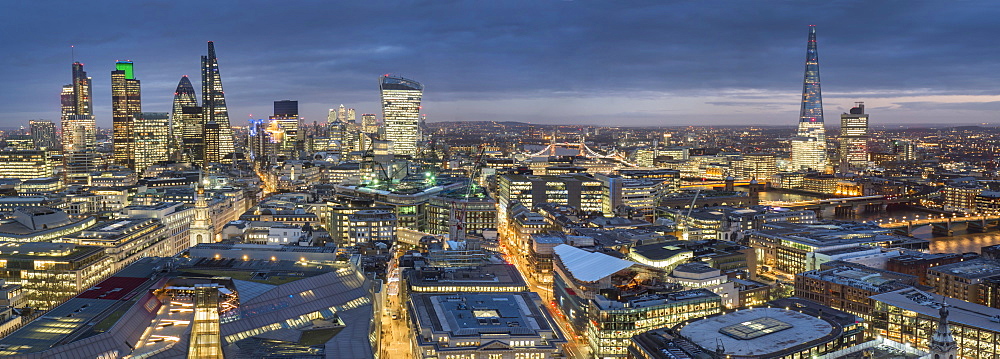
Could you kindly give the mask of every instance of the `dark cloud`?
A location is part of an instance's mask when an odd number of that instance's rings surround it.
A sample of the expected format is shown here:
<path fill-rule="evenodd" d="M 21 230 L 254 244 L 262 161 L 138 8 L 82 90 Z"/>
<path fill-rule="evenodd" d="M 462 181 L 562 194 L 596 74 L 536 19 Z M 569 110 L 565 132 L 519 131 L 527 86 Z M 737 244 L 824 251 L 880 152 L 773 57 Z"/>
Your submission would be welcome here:
<path fill-rule="evenodd" d="M 882 122 L 929 122 L 939 118 L 903 102 L 927 102 L 932 109 L 947 101 L 973 123 L 994 119 L 992 107 L 947 96 L 997 96 L 999 48 L 993 35 L 1000 32 L 1000 4 L 986 1 L 937 2 L 933 1 L 787 1 L 766 3 L 743 1 L 641 1 L 624 3 L 600 1 L 371 1 L 361 2 L 244 0 L 207 2 L 182 0 L 131 2 L 3 2 L 0 9 L 8 17 L 0 25 L 0 52 L 0 126 L 20 125 L 32 118 L 58 118 L 58 89 L 69 81 L 70 45 L 76 45 L 76 57 L 94 79 L 97 114 L 102 127 L 110 123 L 109 73 L 116 59 L 134 59 L 137 75 L 143 82 L 143 106 L 145 111 L 167 111 L 174 87 L 181 75 L 189 75 L 199 87 L 199 56 L 205 52 L 205 40 L 215 40 L 233 121 L 269 114 L 271 100 L 298 99 L 308 120 L 324 120 L 325 110 L 343 103 L 364 112 L 379 112 L 376 76 L 392 71 L 425 83 L 425 109 L 431 120 L 515 120 L 557 123 L 597 122 L 612 116 L 633 125 L 686 125 L 692 122 L 721 124 L 795 122 L 805 52 L 806 24 L 818 25 L 821 69 L 828 115 L 849 106 L 854 100 L 868 100 Z M 932 100 L 912 100 L 921 96 L 937 96 Z"/>

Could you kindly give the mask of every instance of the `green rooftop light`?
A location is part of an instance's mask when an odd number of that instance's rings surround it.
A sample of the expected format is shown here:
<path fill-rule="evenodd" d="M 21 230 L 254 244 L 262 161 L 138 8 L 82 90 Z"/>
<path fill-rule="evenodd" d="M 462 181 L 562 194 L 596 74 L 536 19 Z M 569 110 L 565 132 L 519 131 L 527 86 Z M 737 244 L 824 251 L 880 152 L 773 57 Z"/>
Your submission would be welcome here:
<path fill-rule="evenodd" d="M 115 66 L 116 70 L 125 72 L 125 79 L 134 79 L 133 62 L 129 61 L 118 61 Z"/>

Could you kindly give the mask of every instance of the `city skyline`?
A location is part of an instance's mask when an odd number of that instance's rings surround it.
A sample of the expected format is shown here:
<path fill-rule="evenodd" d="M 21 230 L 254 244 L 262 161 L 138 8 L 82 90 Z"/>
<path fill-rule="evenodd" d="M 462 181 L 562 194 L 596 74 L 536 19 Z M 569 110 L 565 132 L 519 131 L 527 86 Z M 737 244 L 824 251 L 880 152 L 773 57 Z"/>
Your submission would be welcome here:
<path fill-rule="evenodd" d="M 733 2 L 725 6 L 666 4 L 629 6 L 568 1 L 537 4 L 404 4 L 391 8 L 364 5 L 316 4 L 312 7 L 278 7 L 262 12 L 263 3 L 241 9 L 222 4 L 201 14 L 191 10 L 194 3 L 127 5 L 107 11 L 91 11 L 69 2 L 51 14 L 20 17 L 3 27 L 39 29 L 4 43 L 11 56 L 0 61 L 0 74 L 9 81 L 0 97 L 4 110 L 0 127 L 22 126 L 32 119 L 58 120 L 58 103 L 53 94 L 66 81 L 65 66 L 72 62 L 70 46 L 75 45 L 75 60 L 87 64 L 92 73 L 111 71 L 114 61 L 128 59 L 142 64 L 144 111 L 170 111 L 170 100 L 179 75 L 196 76 L 205 41 L 216 41 L 223 55 L 232 125 L 243 126 L 249 118 L 266 118 L 273 100 L 292 99 L 300 101 L 305 121 L 323 121 L 327 110 L 343 103 L 363 113 L 380 113 L 374 77 L 389 72 L 416 79 L 430 86 L 425 99 L 428 122 L 478 120 L 516 121 L 551 124 L 603 124 L 611 117 L 616 124 L 635 126 L 778 124 L 793 126 L 801 77 L 801 28 L 815 23 L 823 34 L 827 111 L 831 114 L 847 112 L 855 101 L 866 101 L 876 124 L 937 123 L 944 116 L 961 118 L 963 123 L 996 122 L 992 111 L 1000 107 L 1000 98 L 983 60 L 991 57 L 976 34 L 991 33 L 998 26 L 990 21 L 1000 8 L 984 2 L 967 2 L 961 7 L 923 2 L 901 6 L 844 2 L 831 4 L 787 3 L 771 8 Z M 94 76 L 94 107 L 99 127 L 108 128 L 111 122 L 110 81 L 104 76 Z M 63 22 L 75 9 L 90 17 L 94 26 L 72 33 L 47 30 L 45 25 Z M 103 18 L 119 17 L 124 13 L 135 14 L 135 26 L 105 27 Z M 301 19 L 278 30 L 260 25 L 271 15 Z M 39 14 L 32 4 L 6 4 L 11 13 Z M 187 15 L 192 25 L 180 27 L 159 18 Z M 331 13 L 346 14 L 334 22 L 326 21 Z M 470 74 L 488 81 L 466 81 Z M 148 19 L 147 12 L 165 16 Z M 24 83 L 14 91 L 10 83 Z M 468 16 L 450 16 L 465 11 Z"/>

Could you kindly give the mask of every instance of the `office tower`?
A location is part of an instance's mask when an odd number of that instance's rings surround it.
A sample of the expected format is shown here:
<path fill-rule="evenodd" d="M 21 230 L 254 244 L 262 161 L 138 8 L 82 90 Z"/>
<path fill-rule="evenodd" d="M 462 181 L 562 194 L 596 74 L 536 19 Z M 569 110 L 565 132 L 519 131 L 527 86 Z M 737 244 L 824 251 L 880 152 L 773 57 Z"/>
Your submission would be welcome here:
<path fill-rule="evenodd" d="M 816 27 L 810 24 L 809 32 L 802 99 L 797 137 L 792 139 L 792 163 L 795 170 L 804 170 L 809 169 L 819 171 L 824 171 L 827 164 L 826 151 L 826 140 L 822 104 L 816 36 Z"/>
<path fill-rule="evenodd" d="M 417 143 L 420 137 L 419 128 L 419 112 L 421 108 L 423 85 L 413 80 L 387 74 L 379 78 L 385 129 L 384 139 L 393 142 L 393 149 L 397 155 L 417 156 Z"/>
<path fill-rule="evenodd" d="M 297 159 L 299 154 L 303 149 L 302 133 L 300 133 L 300 120 L 298 116 L 298 102 L 289 100 L 274 101 L 274 115 L 270 117 L 271 121 L 277 124 L 283 133 L 281 137 L 281 141 L 277 143 L 278 154 L 283 155 L 289 159 Z"/>
<path fill-rule="evenodd" d="M 231 162 L 231 155 L 234 151 L 233 134 L 230 122 L 215 50 L 214 42 L 208 41 L 208 55 L 201 58 L 202 70 L 202 106 L 204 113 L 204 123 L 216 122 L 220 128 L 219 143 L 219 150 L 221 161 L 226 163 Z"/>
<path fill-rule="evenodd" d="M 190 161 L 200 166 L 204 164 L 205 124 L 205 113 L 202 107 L 196 106 L 182 107 L 179 119 L 183 127 L 182 141 L 183 156 L 185 160 Z"/>
<path fill-rule="evenodd" d="M 274 101 L 274 116 L 298 116 L 298 101 L 286 100 L 281 100 L 277 101 Z"/>
<path fill-rule="evenodd" d="M 841 172 L 846 172 L 855 169 L 862 169 L 867 166 L 868 154 L 868 115 L 864 113 L 864 102 L 857 102 L 855 106 L 849 112 L 841 115 L 840 157 L 841 163 Z"/>
<path fill-rule="evenodd" d="M 170 129 L 170 123 L 169 114 L 164 112 L 143 112 L 138 114 L 133 115 L 133 127 L 134 143 L 132 156 L 136 173 L 141 174 L 149 166 L 161 161 L 167 161 L 169 157 Z"/>
<path fill-rule="evenodd" d="M 221 151 L 222 145 L 222 130 L 220 124 L 217 122 L 212 121 L 206 123 L 204 127 L 204 145 L 203 164 L 214 163 L 222 163 L 222 157 L 223 155 Z"/>
<path fill-rule="evenodd" d="M 361 124 L 362 132 L 369 134 L 373 134 L 377 133 L 378 129 L 377 120 L 375 114 L 362 114 L 361 116 L 362 120 Z"/>
<path fill-rule="evenodd" d="M 96 170 L 96 124 L 92 110 L 92 80 L 84 70 L 82 63 L 74 62 L 72 66 L 72 83 L 63 87 L 61 94 L 61 109 L 62 145 L 64 152 L 64 173 L 67 184 L 88 184 L 90 173 Z"/>
<path fill-rule="evenodd" d="M 355 109 L 351 108 L 347 108 L 342 103 L 336 111 L 337 119 L 349 125 L 356 125 L 356 113 Z"/>
<path fill-rule="evenodd" d="M 170 139 L 171 156 L 176 158 L 181 156 L 183 149 L 183 140 L 186 126 L 192 125 L 184 122 L 183 108 L 188 107 L 197 107 L 198 103 L 197 96 L 193 87 L 186 74 L 180 80 L 174 94 L 170 128 L 171 128 Z"/>
<path fill-rule="evenodd" d="M 55 125 L 52 121 L 40 120 L 30 120 L 29 122 L 31 138 L 34 142 L 36 148 L 47 149 L 54 149 L 58 146 Z"/>
<path fill-rule="evenodd" d="M 329 149 L 343 155 L 347 154 L 350 150 L 350 146 L 348 146 L 350 138 L 347 124 L 340 120 L 337 115 L 338 113 L 336 109 L 330 109 L 328 115 L 328 126 L 327 124 L 330 142 Z"/>
<path fill-rule="evenodd" d="M 352 108 L 346 108 L 342 103 L 336 111 L 337 121 L 342 124 L 341 142 L 340 144 L 342 153 L 347 153 L 353 151 L 362 151 L 368 149 L 363 147 L 364 141 L 360 141 L 360 134 L 362 130 L 361 125 L 356 122 L 356 111 Z"/>
<path fill-rule="evenodd" d="M 263 119 L 251 119 L 248 129 L 248 143 L 247 147 L 249 151 L 249 158 L 256 168 L 263 168 L 267 163 L 269 154 L 268 149 L 271 144 L 270 137 L 267 128 L 270 122 Z"/>
<path fill-rule="evenodd" d="M 744 179 L 755 180 L 762 183 L 771 181 L 771 176 L 778 172 L 775 158 L 773 155 L 760 153 L 752 153 L 744 155 L 739 167 L 742 171 L 741 175 Z"/>
<path fill-rule="evenodd" d="M 111 72 L 112 99 L 113 149 L 113 158 L 116 163 L 135 169 L 133 154 L 134 154 L 134 130 L 133 115 L 141 113 L 141 98 L 140 81 L 134 78 L 133 61 L 118 61 L 115 65 L 115 70 Z"/>

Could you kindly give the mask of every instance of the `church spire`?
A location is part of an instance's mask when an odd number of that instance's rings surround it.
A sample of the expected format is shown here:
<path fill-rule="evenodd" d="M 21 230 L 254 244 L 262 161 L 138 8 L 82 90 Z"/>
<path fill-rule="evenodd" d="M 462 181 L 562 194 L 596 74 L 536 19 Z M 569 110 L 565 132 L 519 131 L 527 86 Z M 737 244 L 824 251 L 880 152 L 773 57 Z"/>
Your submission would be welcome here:
<path fill-rule="evenodd" d="M 948 320 L 949 310 L 944 297 L 942 297 L 941 305 L 939 311 L 939 319 L 937 329 L 933 335 L 929 346 L 929 350 L 934 359 L 955 359 L 957 354 L 957 345 L 951 331 Z"/>

